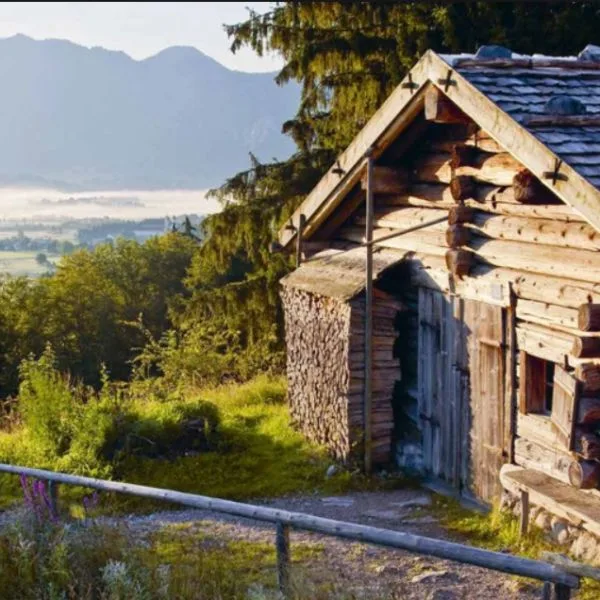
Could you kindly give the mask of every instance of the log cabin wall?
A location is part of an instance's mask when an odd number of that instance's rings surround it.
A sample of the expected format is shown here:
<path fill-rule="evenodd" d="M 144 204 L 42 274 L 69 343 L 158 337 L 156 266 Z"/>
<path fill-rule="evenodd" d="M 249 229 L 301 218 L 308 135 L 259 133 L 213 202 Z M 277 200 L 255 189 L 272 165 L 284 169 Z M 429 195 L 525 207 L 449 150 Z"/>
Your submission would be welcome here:
<path fill-rule="evenodd" d="M 309 439 L 326 447 L 334 457 L 345 462 L 355 459 L 360 460 L 364 429 L 364 298 L 362 293 L 350 298 L 331 297 L 294 287 L 294 280 L 288 280 L 280 292 L 284 309 L 287 355 L 288 402 L 293 423 Z M 373 352 L 371 434 L 372 457 L 375 464 L 387 464 L 391 458 L 393 421 L 392 398 L 395 382 L 401 378 L 400 363 L 394 352 L 394 347 L 398 334 L 395 328 L 396 316 L 401 306 L 388 295 L 375 290 L 373 309 Z"/>
<path fill-rule="evenodd" d="M 502 459 L 542 471 L 563 480 L 577 484 L 577 467 L 591 473 L 582 487 L 595 487 L 600 480 L 596 431 L 600 429 L 599 413 L 587 417 L 581 406 L 593 405 L 600 390 L 600 326 L 590 323 L 597 318 L 600 299 L 600 234 L 572 209 L 560 201 L 491 138 L 465 119 L 460 123 L 432 123 L 420 118 L 411 126 L 419 135 L 404 134 L 417 140 L 409 151 L 395 152 L 393 144 L 374 171 L 383 183 L 375 189 L 375 238 L 447 215 L 447 222 L 383 241 L 379 246 L 405 253 L 405 262 L 410 268 L 410 282 L 415 288 L 442 292 L 450 303 L 452 297 L 503 307 L 506 356 L 503 371 L 505 403 L 502 425 L 506 442 Z M 539 412 L 516 400 L 526 394 L 522 359 L 531 356 L 556 366 L 547 383 L 553 390 L 555 407 L 551 399 Z M 330 243 L 363 243 L 365 215 L 354 194 L 332 219 L 344 225 L 326 233 Z M 574 382 L 571 397 L 561 391 L 566 378 Z M 404 381 L 404 392 L 409 396 L 415 393 L 415 381 Z M 577 426 L 565 436 L 566 420 Z M 415 328 L 406 334 L 416 339 L 419 334 Z M 351 217 L 348 207 L 353 202 Z"/>

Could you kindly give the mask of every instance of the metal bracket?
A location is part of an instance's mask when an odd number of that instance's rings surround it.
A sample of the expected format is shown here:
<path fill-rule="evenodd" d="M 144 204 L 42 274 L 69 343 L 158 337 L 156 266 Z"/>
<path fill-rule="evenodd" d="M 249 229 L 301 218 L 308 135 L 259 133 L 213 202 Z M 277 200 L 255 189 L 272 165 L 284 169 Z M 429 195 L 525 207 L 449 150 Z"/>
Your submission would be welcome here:
<path fill-rule="evenodd" d="M 554 171 L 545 171 L 542 175 L 544 179 L 551 179 L 553 187 L 559 179 L 561 181 L 566 181 L 569 179 L 566 175 L 559 172 L 563 162 L 561 159 L 555 159 Z"/>
<path fill-rule="evenodd" d="M 408 75 L 408 82 L 401 83 L 401 87 L 405 89 L 409 89 L 412 95 L 414 92 L 419 86 L 416 82 L 413 81 L 411 72 L 409 72 Z"/>
<path fill-rule="evenodd" d="M 341 166 L 341 165 L 338 158 L 335 165 L 332 170 L 332 173 L 337 175 L 341 178 L 346 172 Z"/>
<path fill-rule="evenodd" d="M 456 86 L 457 82 L 456 81 L 452 79 L 452 69 L 448 69 L 447 75 L 445 79 L 439 79 L 438 78 L 437 83 L 444 86 L 444 92 L 448 93 L 447 92 L 450 86 Z"/>

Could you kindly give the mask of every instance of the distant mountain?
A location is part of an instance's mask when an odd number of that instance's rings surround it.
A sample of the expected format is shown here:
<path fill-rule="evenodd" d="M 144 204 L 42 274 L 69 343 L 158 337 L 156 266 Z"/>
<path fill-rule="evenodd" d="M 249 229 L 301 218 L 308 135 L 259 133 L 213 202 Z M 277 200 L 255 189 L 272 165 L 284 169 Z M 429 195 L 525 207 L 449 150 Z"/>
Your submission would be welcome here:
<path fill-rule="evenodd" d="M 226 177 L 249 165 L 248 153 L 253 152 L 262 160 L 287 157 L 293 149 L 291 141 L 281 134 L 281 124 L 295 113 L 300 90 L 294 84 L 278 88 L 271 74 L 253 74 L 231 71 L 195 49 L 188 47 L 171 47 L 148 59 L 137 61 L 123 53 L 97 48 L 88 49 L 66 41 L 56 40 L 37 41 L 22 35 L 0 40 L 0 184 L 46 185 L 88 189 L 143 188 L 204 188 L 220 184 Z"/>

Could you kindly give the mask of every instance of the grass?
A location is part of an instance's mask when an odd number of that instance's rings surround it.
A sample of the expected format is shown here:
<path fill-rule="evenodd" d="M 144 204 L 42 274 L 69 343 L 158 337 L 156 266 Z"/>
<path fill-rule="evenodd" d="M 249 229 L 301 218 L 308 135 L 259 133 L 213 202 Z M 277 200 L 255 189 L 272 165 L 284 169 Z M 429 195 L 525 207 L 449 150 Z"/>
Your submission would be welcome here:
<path fill-rule="evenodd" d="M 36 261 L 37 251 L 22 251 L 18 252 L 8 251 L 0 251 L 0 272 L 4 273 L 8 273 L 14 276 L 23 276 L 38 277 L 48 272 L 48 265 L 41 265 Z M 46 253 L 49 261 L 54 262 L 61 257 Z"/>
<path fill-rule="evenodd" d="M 527 535 L 520 536 L 518 519 L 508 512 L 501 511 L 496 506 L 487 515 L 465 509 L 455 500 L 446 497 L 436 496 L 432 510 L 446 529 L 460 538 L 466 543 L 496 551 L 506 551 L 529 558 L 538 559 L 543 551 L 567 553 L 567 548 L 561 548 L 554 542 L 549 540 L 542 530 L 532 525 Z M 578 600 L 597 600 L 600 596 L 600 582 L 588 579 L 582 579 L 582 586 L 577 595 Z M 517 578 L 524 585 L 532 581 L 528 579 Z"/>
<path fill-rule="evenodd" d="M 52 455 L 39 440 L 42 435 L 51 436 L 46 430 L 49 423 L 76 419 L 68 413 L 66 418 L 35 416 L 46 428 L 36 435 L 24 425 L 0 433 L 0 461 L 104 477 L 110 477 L 134 483 L 236 500 L 276 497 L 300 493 L 341 493 L 351 489 L 371 489 L 397 486 L 404 483 L 402 479 L 367 477 L 342 469 L 328 479 L 325 474 L 331 461 L 324 449 L 310 443 L 291 426 L 285 399 L 285 382 L 283 378 L 262 376 L 242 385 L 226 385 L 215 389 L 190 391 L 175 399 L 158 399 L 149 394 L 127 400 L 127 417 L 117 417 L 121 426 L 125 418 L 135 429 L 136 436 L 169 445 L 164 433 L 178 430 L 173 425 L 178 414 L 200 407 L 204 413 L 214 413 L 218 423 L 215 434 L 217 440 L 213 450 L 195 452 L 170 458 L 152 458 L 131 452 L 107 461 L 98 456 L 108 444 L 106 440 L 115 434 L 102 432 L 102 419 L 106 414 L 91 412 L 74 430 L 69 453 Z M 107 510 L 148 510 L 156 508 L 156 503 L 125 496 L 109 496 L 103 502 Z M 0 476 L 0 499 L 5 506 L 21 496 L 15 476 Z M 63 499 L 79 504 L 84 491 L 63 486 L 61 492 Z M 35 397 L 31 400 L 34 407 L 39 407 L 45 396 Z M 52 388 L 56 396 L 59 382 L 54 381 Z M 43 406 L 58 400 L 48 399 Z"/>
<path fill-rule="evenodd" d="M 123 526 L 118 527 L 103 525 L 96 521 L 59 523 L 41 522 L 26 518 L 13 527 L 0 532 L 0 597 L 24 600 L 164 600 L 172 598 L 183 600 L 276 600 L 280 598 L 276 578 L 276 555 L 272 541 L 227 540 L 218 533 L 207 533 L 203 521 L 186 527 L 170 525 L 150 534 L 134 533 Z M 361 590 L 357 592 L 348 581 L 336 581 L 340 576 L 326 566 L 325 548 L 321 543 L 295 540 L 293 549 L 291 574 L 292 600 L 400 600 L 396 592 L 387 592 L 374 580 L 374 589 L 367 588 L 359 579 Z"/>

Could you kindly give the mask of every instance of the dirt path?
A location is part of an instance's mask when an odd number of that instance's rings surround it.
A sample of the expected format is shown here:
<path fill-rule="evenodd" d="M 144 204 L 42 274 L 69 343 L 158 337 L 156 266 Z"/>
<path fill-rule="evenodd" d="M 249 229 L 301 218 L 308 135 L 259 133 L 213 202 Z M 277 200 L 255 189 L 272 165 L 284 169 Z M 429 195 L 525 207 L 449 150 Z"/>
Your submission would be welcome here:
<path fill-rule="evenodd" d="M 291 532 L 292 554 L 295 542 L 318 542 L 324 550 L 308 566 L 311 580 L 339 581 L 355 593 L 355 598 L 370 597 L 415 600 L 445 600 L 481 598 L 497 600 L 520 598 L 540 598 L 542 585 L 534 582 L 530 585 L 505 574 L 433 558 L 424 557 L 397 550 L 385 549 L 305 532 Z M 379 493 L 358 493 L 335 497 L 302 497 L 274 500 L 263 504 L 274 507 L 448 540 L 448 534 L 426 510 L 431 500 L 429 493 L 413 490 Z M 162 512 L 144 516 L 129 516 L 127 521 L 132 532 L 143 537 L 163 527 L 187 524 L 190 532 L 201 531 L 203 535 L 218 540 L 244 540 L 258 542 L 272 542 L 274 538 L 273 527 L 250 520 L 230 517 L 206 511 L 187 510 Z"/>

